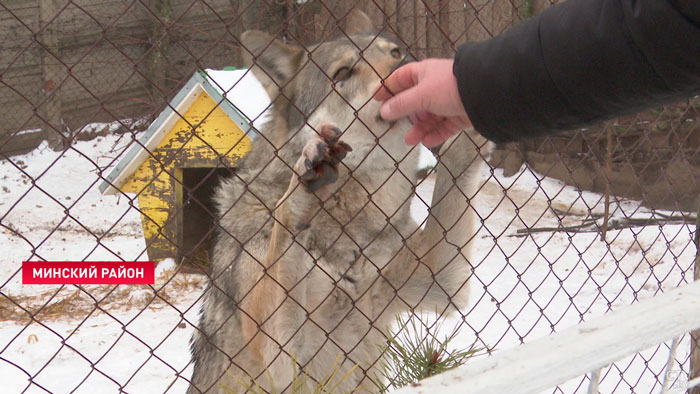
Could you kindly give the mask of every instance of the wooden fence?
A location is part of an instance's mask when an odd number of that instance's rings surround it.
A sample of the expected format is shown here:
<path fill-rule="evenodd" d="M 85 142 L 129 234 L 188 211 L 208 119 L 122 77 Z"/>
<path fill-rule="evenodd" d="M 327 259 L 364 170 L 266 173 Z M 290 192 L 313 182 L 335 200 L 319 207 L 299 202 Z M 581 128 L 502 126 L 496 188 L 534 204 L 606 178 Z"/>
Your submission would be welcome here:
<path fill-rule="evenodd" d="M 288 39 L 312 42 L 333 34 L 344 23 L 343 18 L 354 6 L 364 10 L 385 34 L 398 38 L 417 57 L 451 55 L 455 46 L 468 40 L 485 39 L 504 30 L 538 7 L 532 1 L 480 0 L 466 2 L 451 0 L 383 0 L 352 2 L 339 1 L 253 0 L 148 0 L 132 1 L 110 0 L 3 0 L 0 4 L 0 107 L 5 111 L 0 129 L 0 151 L 7 155 L 33 148 L 42 138 L 60 139 L 59 131 L 70 136 L 84 124 L 153 116 L 159 112 L 197 68 L 217 68 L 241 65 L 237 37 L 246 29 L 258 29 L 280 34 Z"/>

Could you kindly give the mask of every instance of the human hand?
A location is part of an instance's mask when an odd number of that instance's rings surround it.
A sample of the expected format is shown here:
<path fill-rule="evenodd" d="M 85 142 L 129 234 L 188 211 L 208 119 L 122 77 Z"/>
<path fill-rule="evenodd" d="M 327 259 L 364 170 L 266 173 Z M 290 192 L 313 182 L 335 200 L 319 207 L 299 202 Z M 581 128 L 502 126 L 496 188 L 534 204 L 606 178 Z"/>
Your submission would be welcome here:
<path fill-rule="evenodd" d="M 464 108 L 457 87 L 457 82 L 453 74 L 453 59 L 428 59 L 418 62 L 410 63 L 399 68 L 386 78 L 375 94 L 374 99 L 383 102 L 380 111 L 381 116 L 386 120 L 397 120 L 403 117 L 407 117 L 412 121 L 413 126 L 404 139 L 407 144 L 414 145 L 421 142 L 427 147 L 431 147 L 439 145 L 463 129 L 472 126 Z"/>

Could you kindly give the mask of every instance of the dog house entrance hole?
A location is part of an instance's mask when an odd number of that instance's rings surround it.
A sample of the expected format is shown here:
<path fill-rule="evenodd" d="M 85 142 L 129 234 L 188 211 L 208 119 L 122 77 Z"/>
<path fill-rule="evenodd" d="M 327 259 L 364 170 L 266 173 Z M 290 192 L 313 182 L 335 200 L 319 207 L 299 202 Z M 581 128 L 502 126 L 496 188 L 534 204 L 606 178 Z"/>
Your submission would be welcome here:
<path fill-rule="evenodd" d="M 181 249 L 180 254 L 191 268 L 208 266 L 212 248 L 214 244 L 216 231 L 215 223 L 216 211 L 213 199 L 213 193 L 221 178 L 231 176 L 231 169 L 225 168 L 182 168 L 182 219 L 179 233 Z"/>

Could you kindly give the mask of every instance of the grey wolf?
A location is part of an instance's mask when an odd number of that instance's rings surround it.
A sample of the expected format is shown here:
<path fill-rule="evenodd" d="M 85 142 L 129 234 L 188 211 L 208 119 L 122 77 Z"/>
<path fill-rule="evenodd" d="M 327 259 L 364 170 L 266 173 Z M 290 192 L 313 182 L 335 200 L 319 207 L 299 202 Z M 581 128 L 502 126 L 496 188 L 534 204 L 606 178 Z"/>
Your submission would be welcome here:
<path fill-rule="evenodd" d="M 446 311 L 467 306 L 467 281 L 471 273 L 468 261 L 470 241 L 474 234 L 472 200 L 486 141 L 473 131 L 460 133 L 442 147 L 430 214 L 423 230 L 410 216 L 409 205 L 415 192 L 418 151 L 402 141 L 411 124 L 406 120 L 386 122 L 379 115 L 379 103 L 371 99 L 378 84 L 403 60 L 403 49 L 388 39 L 360 33 L 306 47 L 290 45 L 261 32 L 248 31 L 240 39 L 249 52 L 246 59 L 274 101 L 272 118 L 235 174 L 222 182 L 215 195 L 221 225 L 211 263 L 210 281 L 203 297 L 201 320 L 192 339 L 194 370 L 189 393 L 246 391 L 244 386 L 256 384 L 268 392 L 289 392 L 296 373 L 305 375 L 311 383 L 324 380 L 337 359 L 338 376 L 349 375 L 335 388 L 339 393 L 359 389 L 372 391 L 386 331 L 398 313 L 418 309 Z"/>

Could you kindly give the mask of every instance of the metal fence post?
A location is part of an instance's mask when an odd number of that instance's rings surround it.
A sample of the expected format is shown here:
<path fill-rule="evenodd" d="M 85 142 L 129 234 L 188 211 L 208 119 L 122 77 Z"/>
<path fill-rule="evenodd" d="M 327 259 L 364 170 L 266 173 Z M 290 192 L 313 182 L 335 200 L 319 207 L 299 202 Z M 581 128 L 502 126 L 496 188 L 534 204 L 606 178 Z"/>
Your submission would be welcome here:
<path fill-rule="evenodd" d="M 689 380 L 700 376 L 700 330 L 696 330 L 691 333 L 690 363 Z M 695 242 L 697 248 L 696 257 L 694 264 L 694 280 L 697 281 L 700 279 L 700 233 L 698 230 L 700 227 L 700 203 L 698 209 L 698 215 L 696 219 Z M 700 387 L 696 387 L 689 390 L 687 394 L 700 394 Z"/>
<path fill-rule="evenodd" d="M 57 0 L 39 0 L 40 44 L 43 48 L 41 55 L 42 78 L 41 95 L 43 101 L 39 103 L 37 110 L 45 125 L 43 128 L 50 147 L 55 150 L 63 149 L 65 142 L 64 132 L 65 128 L 62 115 L 62 106 L 60 94 L 61 74 L 61 66 L 59 60 L 60 45 L 56 19 L 57 13 Z"/>

